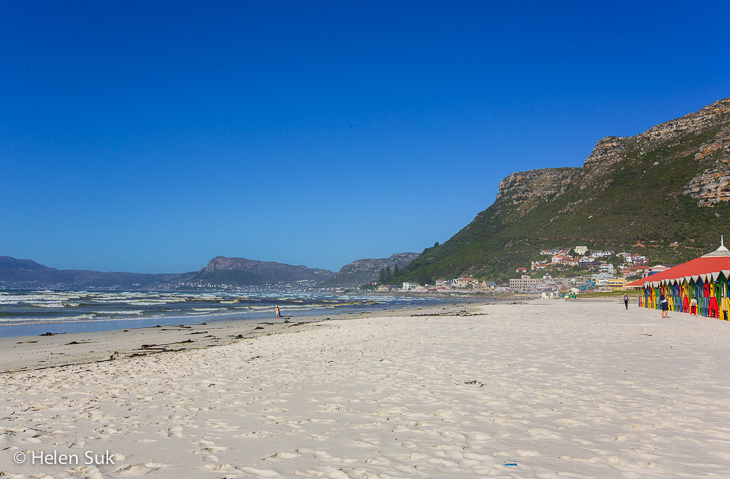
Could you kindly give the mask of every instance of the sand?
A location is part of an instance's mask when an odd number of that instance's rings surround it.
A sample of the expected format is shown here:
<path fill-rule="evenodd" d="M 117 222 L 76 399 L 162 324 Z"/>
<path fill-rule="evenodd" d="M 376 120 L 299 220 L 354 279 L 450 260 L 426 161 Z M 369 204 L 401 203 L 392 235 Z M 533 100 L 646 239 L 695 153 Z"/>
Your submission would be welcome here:
<path fill-rule="evenodd" d="M 531 478 L 574 477 L 730 477 L 730 322 L 675 313 L 665 321 L 657 311 L 634 308 L 626 312 L 622 303 L 546 300 L 514 305 L 484 305 L 315 322 L 244 339 L 233 339 L 224 345 L 35 370 L 2 373 L 0 385 L 0 466 L 6 477 L 90 478 L 143 476 L 153 478 L 322 477 L 334 478 L 399 477 L 451 478 L 489 476 Z M 32 453 L 78 455 L 80 465 L 29 464 Z M 84 465 L 86 452 L 112 464 Z M 26 464 L 15 465 L 12 455 L 25 451 Z M 2 343 L 0 360 L 8 353 L 7 343 Z"/>

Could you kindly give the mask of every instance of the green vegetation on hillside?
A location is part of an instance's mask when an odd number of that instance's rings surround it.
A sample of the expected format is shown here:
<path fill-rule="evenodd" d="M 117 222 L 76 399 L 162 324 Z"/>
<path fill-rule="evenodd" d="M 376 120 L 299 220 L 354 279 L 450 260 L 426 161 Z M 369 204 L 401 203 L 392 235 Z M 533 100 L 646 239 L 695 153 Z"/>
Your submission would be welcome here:
<path fill-rule="evenodd" d="M 707 169 L 713 159 L 699 161 L 694 158 L 701 146 L 713 140 L 720 129 L 727 128 L 728 118 L 724 117 L 724 123 L 712 125 L 700 131 L 689 131 L 666 141 L 651 141 L 642 136 L 619 139 L 621 157 L 614 162 L 587 166 L 581 169 L 562 169 L 550 170 L 571 179 L 571 184 L 562 194 L 532 195 L 529 199 L 531 209 L 526 213 L 520 208 L 522 196 L 504 195 L 444 244 L 425 249 L 420 257 L 405 268 L 393 281 L 431 282 L 441 277 L 448 279 L 467 275 L 503 283 L 516 276 L 516 267 L 530 267 L 530 261 L 539 260 L 539 250 L 587 245 L 590 250 L 609 249 L 619 252 L 624 250 L 644 255 L 656 263 L 678 263 L 687 261 L 717 248 L 721 233 L 730 237 L 730 203 L 720 202 L 711 207 L 698 205 L 698 200 L 684 194 L 684 188 L 693 178 Z M 586 182 L 581 175 L 598 171 L 593 182 Z"/>

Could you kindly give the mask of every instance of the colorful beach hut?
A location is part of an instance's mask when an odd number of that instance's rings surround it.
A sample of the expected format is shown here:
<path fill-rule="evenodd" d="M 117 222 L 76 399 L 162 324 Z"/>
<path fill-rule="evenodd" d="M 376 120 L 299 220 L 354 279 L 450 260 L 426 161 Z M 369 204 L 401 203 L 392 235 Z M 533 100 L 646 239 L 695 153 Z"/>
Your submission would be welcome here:
<path fill-rule="evenodd" d="M 628 287 L 642 288 L 644 293 L 639 300 L 639 305 L 647 308 L 660 309 L 659 298 L 662 293 L 669 302 L 670 311 L 682 312 L 728 320 L 730 315 L 730 305 L 728 279 L 730 275 L 730 253 L 721 239 L 721 246 L 715 251 L 696 259 L 626 285 Z"/>

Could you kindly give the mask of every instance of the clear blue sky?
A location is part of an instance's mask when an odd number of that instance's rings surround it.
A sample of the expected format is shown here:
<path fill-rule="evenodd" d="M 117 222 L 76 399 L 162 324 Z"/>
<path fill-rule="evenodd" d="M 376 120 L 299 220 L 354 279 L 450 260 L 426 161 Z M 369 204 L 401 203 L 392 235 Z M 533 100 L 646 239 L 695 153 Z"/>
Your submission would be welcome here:
<path fill-rule="evenodd" d="M 0 8 L 0 255 L 32 259 L 51 267 L 142 272 L 177 272 L 197 270 L 218 254 L 337 270 L 351 260 L 421 250 L 451 237 L 494 201 L 500 179 L 517 170 L 581 165 L 598 139 L 608 135 L 629 136 L 730 95 L 730 2 L 419 2 L 90 1 L 82 2 L 5 1 Z"/>

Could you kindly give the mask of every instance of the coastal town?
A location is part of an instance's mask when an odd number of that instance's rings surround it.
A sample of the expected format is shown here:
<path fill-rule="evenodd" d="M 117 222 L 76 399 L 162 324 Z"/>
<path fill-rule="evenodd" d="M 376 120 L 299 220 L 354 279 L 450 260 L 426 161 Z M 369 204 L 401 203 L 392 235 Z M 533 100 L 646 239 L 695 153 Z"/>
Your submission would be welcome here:
<path fill-rule="evenodd" d="M 509 284 L 502 284 L 470 277 L 460 277 L 453 279 L 438 278 L 433 285 L 405 282 L 400 285 L 381 284 L 374 282 L 364 288 L 382 292 L 441 293 L 451 294 L 456 292 L 465 294 L 486 293 L 510 293 L 526 297 L 554 298 L 583 293 L 608 292 L 624 289 L 627 283 L 668 269 L 675 265 L 649 265 L 649 260 L 646 256 L 625 251 L 617 252 L 610 250 L 589 250 L 587 246 L 579 245 L 571 248 L 563 249 L 558 248 L 539 251 L 540 258 L 530 262 L 529 266 L 515 268 L 516 277 L 509 280 Z"/>

